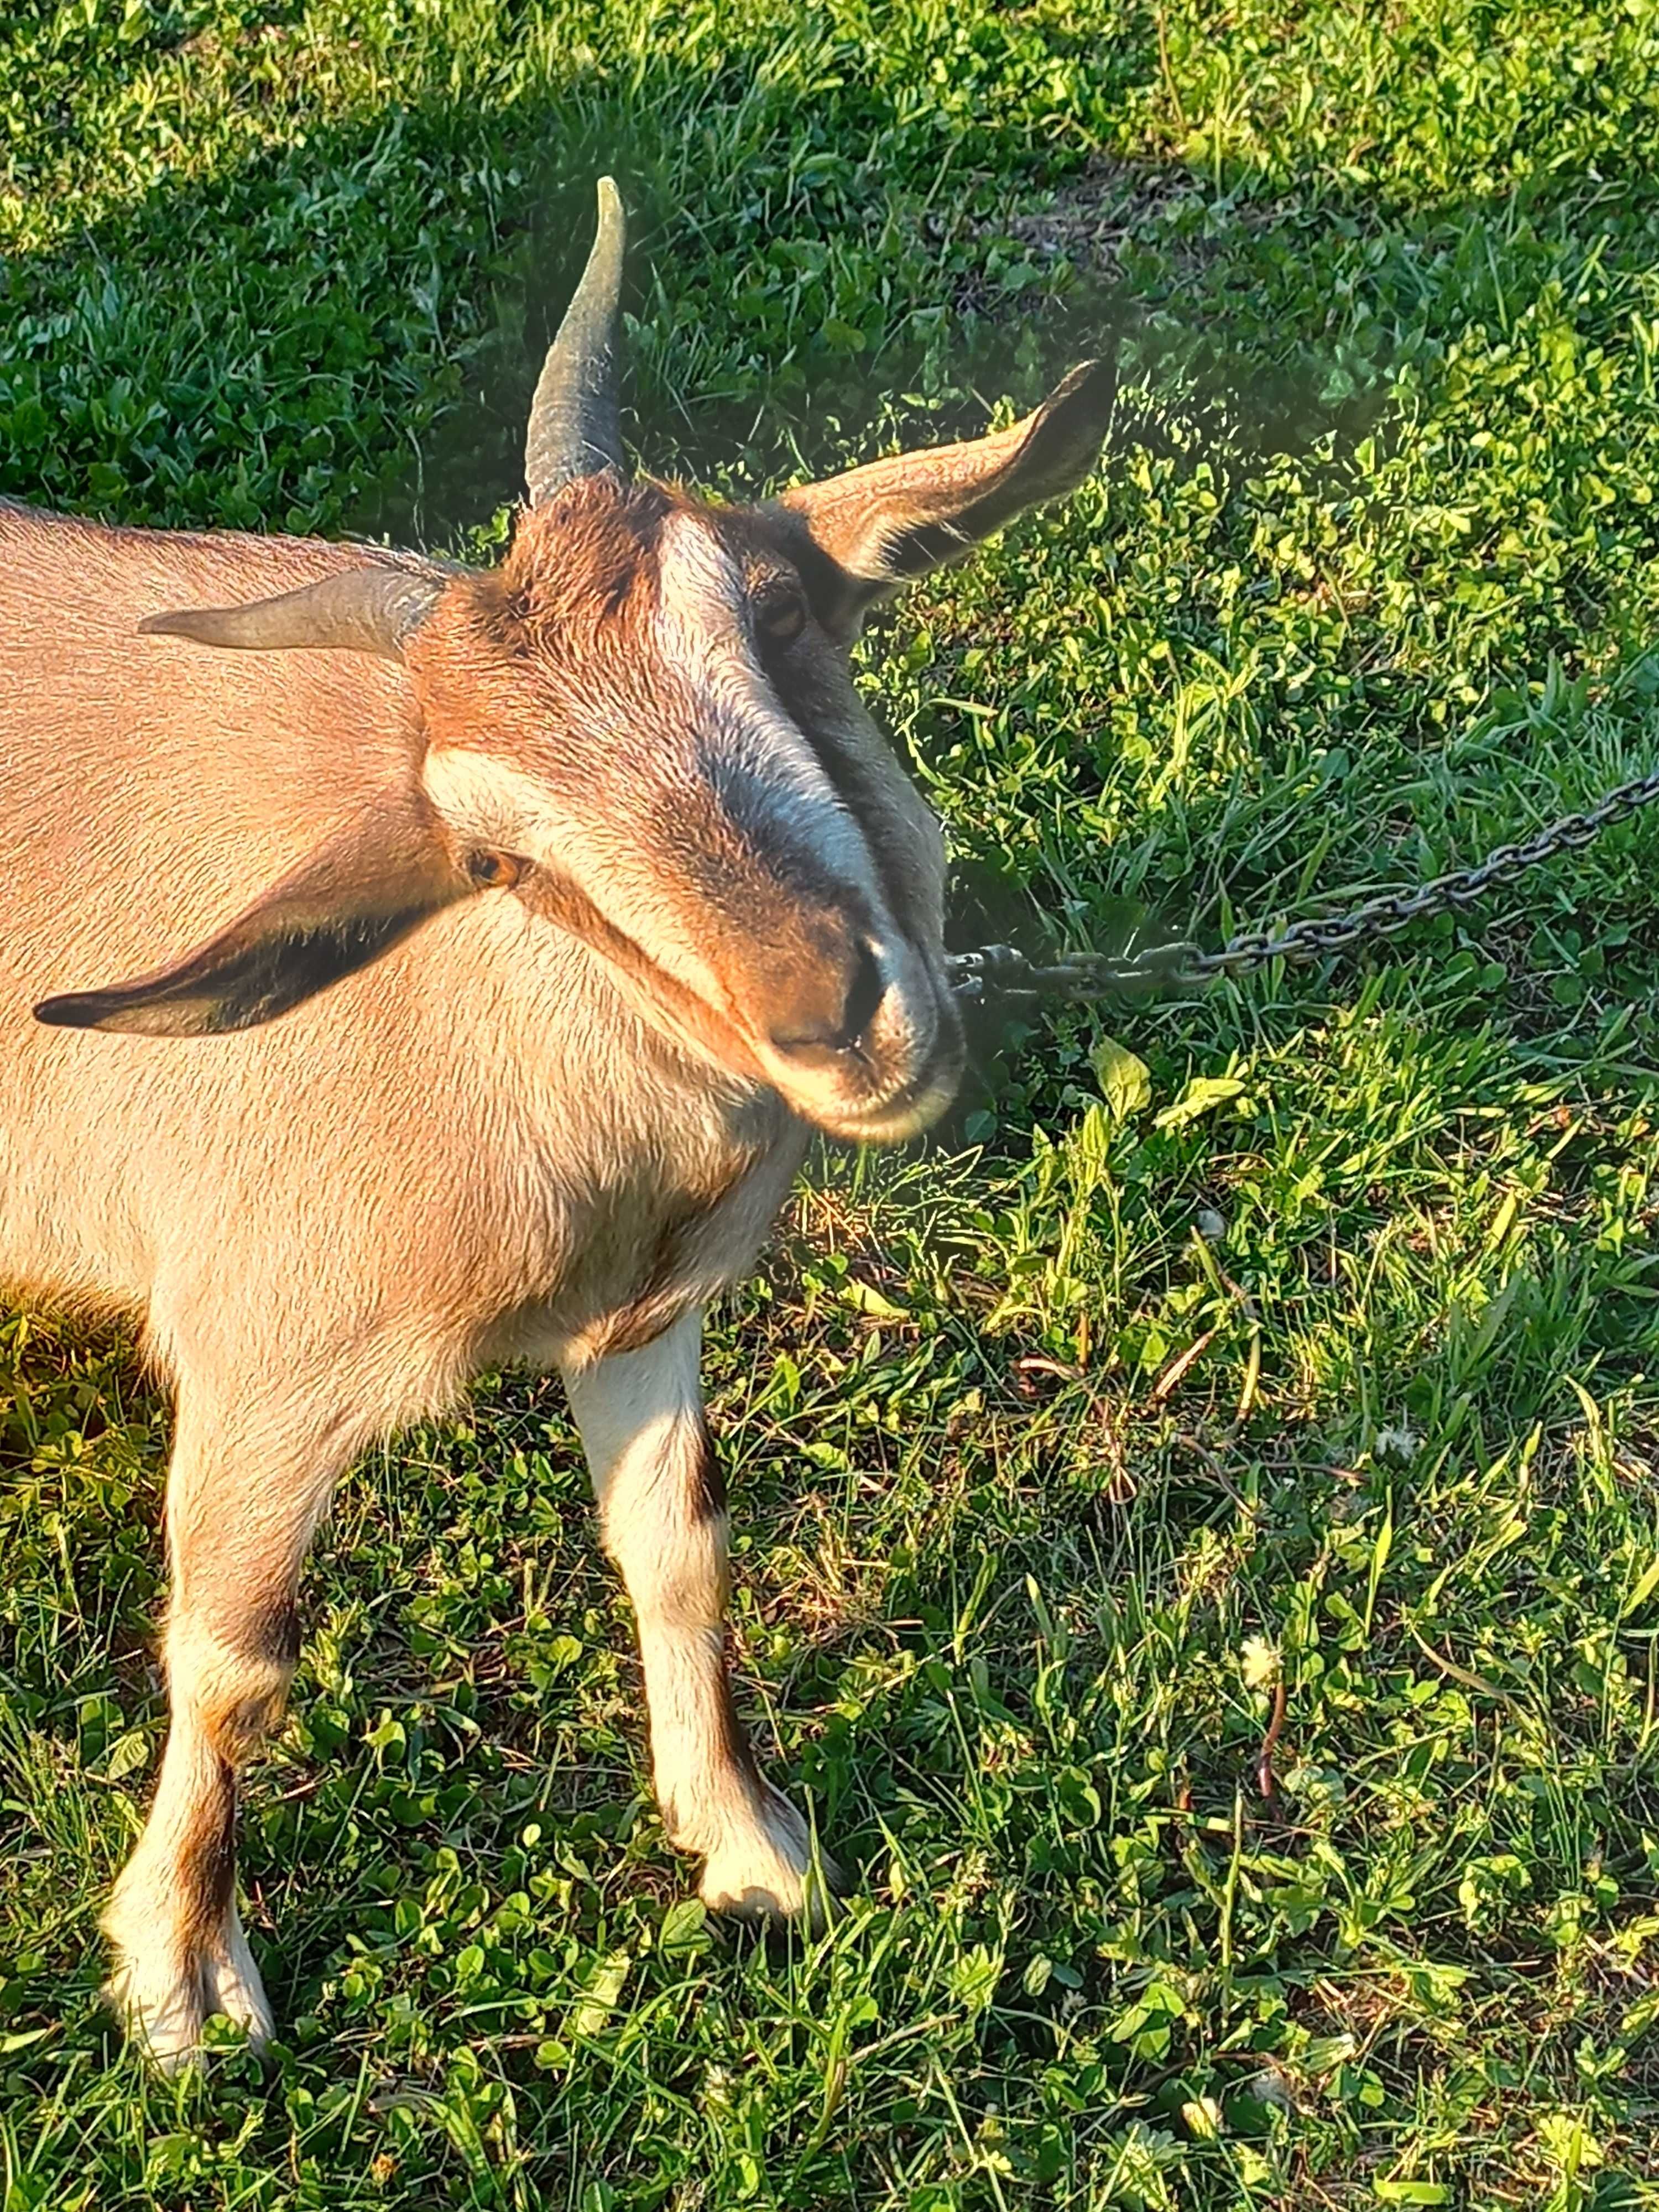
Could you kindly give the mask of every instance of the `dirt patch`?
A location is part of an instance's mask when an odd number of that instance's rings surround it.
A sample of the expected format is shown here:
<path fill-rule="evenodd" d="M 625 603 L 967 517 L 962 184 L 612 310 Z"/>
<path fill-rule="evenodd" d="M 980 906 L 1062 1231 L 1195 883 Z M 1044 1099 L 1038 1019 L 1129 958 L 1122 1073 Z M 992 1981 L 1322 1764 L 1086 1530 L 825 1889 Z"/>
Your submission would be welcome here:
<path fill-rule="evenodd" d="M 1079 274 L 1114 283 L 1120 276 L 1127 248 L 1156 243 L 1165 251 L 1180 237 L 1182 212 L 1199 207 L 1207 197 L 1204 185 L 1189 173 L 1171 166 L 1097 157 L 1059 185 L 1044 208 L 985 219 L 935 215 L 927 218 L 926 234 L 932 244 L 942 246 L 964 234 L 977 242 L 1016 240 L 1036 264 L 1066 263 Z M 976 271 L 961 278 L 957 307 L 998 319 L 1022 312 L 1031 287 L 1008 288 Z M 1199 241 L 1189 234 L 1182 246 L 1195 261 L 1202 256 Z"/>
<path fill-rule="evenodd" d="M 1126 247 L 1156 233 L 1166 238 L 1176 216 L 1208 198 L 1205 186 L 1188 172 L 1167 165 L 1097 158 L 1059 188 L 1045 210 L 1013 216 L 1004 227 L 1008 234 L 1048 260 L 1066 259 L 1075 266 L 1109 276 L 1118 274 Z"/>
<path fill-rule="evenodd" d="M 1237 206 L 1218 202 L 1211 183 L 1177 164 L 1095 156 L 1083 169 L 1065 179 L 1042 208 L 990 218 L 931 216 L 925 226 L 929 241 L 940 246 L 964 234 L 979 242 L 1015 240 L 1038 267 L 1063 263 L 1092 285 L 1118 285 L 1132 249 L 1156 251 L 1174 282 L 1194 276 L 1224 250 L 1227 229 L 1260 231 L 1293 211 L 1293 203 L 1282 199 Z M 1000 284 L 976 272 L 958 283 L 957 306 L 1000 321 L 1024 313 L 1037 287 Z"/>

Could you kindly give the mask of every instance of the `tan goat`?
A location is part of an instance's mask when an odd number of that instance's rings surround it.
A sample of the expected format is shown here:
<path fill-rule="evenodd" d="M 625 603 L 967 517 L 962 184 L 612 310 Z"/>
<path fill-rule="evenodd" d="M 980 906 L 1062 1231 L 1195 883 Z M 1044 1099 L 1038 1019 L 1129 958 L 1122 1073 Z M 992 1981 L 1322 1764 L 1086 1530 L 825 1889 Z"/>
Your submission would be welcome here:
<path fill-rule="evenodd" d="M 748 1268 L 815 1127 L 848 1139 L 897 1139 L 924 1127 L 953 1093 L 962 1048 L 942 957 L 941 836 L 854 695 L 848 650 L 870 605 L 1081 477 L 1097 450 L 1112 379 L 1098 363 L 1074 372 L 1032 417 L 987 440 L 881 461 L 756 508 L 718 507 L 625 474 L 614 392 L 623 215 L 607 179 L 593 254 L 539 382 L 528 436 L 529 501 L 501 567 L 479 574 L 364 547 L 236 535 L 169 535 L 0 507 L 0 1276 L 16 1291 L 134 1314 L 178 1401 L 167 1502 L 170 1729 L 150 1819 L 108 1907 L 118 2002 L 160 2061 L 181 2063 L 216 2009 L 263 2038 L 272 2019 L 234 1903 L 235 1771 L 279 1718 L 299 1647 L 295 1590 L 308 1541 L 353 1455 L 509 1360 L 561 1370 L 639 1626 L 656 1787 L 669 1837 L 705 1859 L 702 1894 L 716 1909 L 792 1916 L 817 1909 L 806 1826 L 757 1769 L 726 1684 L 726 1508 L 699 1398 L 702 1310 Z"/>

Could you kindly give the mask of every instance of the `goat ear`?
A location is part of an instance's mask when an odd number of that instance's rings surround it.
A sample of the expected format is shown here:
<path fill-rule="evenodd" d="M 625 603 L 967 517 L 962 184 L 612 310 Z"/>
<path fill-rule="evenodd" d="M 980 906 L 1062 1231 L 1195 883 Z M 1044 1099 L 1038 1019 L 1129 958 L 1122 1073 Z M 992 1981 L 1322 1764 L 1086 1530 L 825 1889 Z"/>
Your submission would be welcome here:
<path fill-rule="evenodd" d="M 1091 467 L 1103 437 L 1115 392 L 1115 362 L 1103 358 L 1076 367 L 1036 411 L 1006 430 L 975 441 L 892 457 L 784 494 L 776 508 L 804 526 L 820 562 L 833 564 L 830 578 L 809 574 L 806 581 L 836 588 L 852 615 L 903 582 L 966 554 L 1025 508 L 1073 489 Z"/>
<path fill-rule="evenodd" d="M 47 998 L 33 1008 L 36 1019 L 51 1025 L 172 1036 L 205 1036 L 246 1029 L 270 1021 L 386 952 L 428 916 L 476 888 L 425 820 L 388 809 L 327 840 L 217 934 L 174 963 L 112 986 Z"/>
<path fill-rule="evenodd" d="M 429 615 L 459 571 L 409 557 L 379 561 L 342 571 L 289 592 L 238 606 L 165 611 L 146 617 L 136 626 L 142 634 L 177 635 L 207 646 L 240 650 L 346 649 L 400 659 L 409 639 Z"/>

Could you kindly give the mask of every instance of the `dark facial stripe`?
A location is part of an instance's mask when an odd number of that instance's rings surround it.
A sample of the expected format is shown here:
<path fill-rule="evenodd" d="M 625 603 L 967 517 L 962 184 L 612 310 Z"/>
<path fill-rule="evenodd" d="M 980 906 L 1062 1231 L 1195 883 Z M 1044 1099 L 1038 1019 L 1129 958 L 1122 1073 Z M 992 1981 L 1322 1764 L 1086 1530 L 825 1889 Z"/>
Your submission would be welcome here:
<path fill-rule="evenodd" d="M 768 679 L 791 722 L 806 744 L 840 801 L 858 826 L 884 898 L 895 918 L 908 923 L 915 910 L 914 886 L 898 879 L 885 833 L 893 803 L 867 769 L 839 747 L 832 729 L 814 720 L 804 695 L 792 696 L 790 685 L 769 669 Z M 893 774 L 904 774 L 895 756 Z"/>
<path fill-rule="evenodd" d="M 845 903 L 846 888 L 781 811 L 777 782 L 763 769 L 737 756 L 735 747 L 729 754 L 706 750 L 701 762 L 702 774 L 717 795 L 725 817 L 740 844 L 709 838 L 705 844 L 686 849 L 682 862 L 704 895 L 721 908 L 742 911 L 749 893 L 747 871 L 757 870 L 797 898 L 833 908 Z M 678 795 L 661 811 L 661 833 L 671 841 L 683 842 L 683 799 Z M 868 847 L 870 834 L 825 762 L 819 761 L 837 795 L 847 806 Z M 817 759 L 820 750 L 811 734 L 789 714 L 789 720 Z"/>

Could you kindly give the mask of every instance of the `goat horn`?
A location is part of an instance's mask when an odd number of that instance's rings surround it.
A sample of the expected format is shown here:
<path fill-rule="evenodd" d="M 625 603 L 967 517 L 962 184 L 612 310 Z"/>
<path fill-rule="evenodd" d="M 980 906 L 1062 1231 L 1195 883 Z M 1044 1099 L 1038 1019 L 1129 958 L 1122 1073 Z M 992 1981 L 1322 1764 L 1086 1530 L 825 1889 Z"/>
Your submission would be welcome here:
<path fill-rule="evenodd" d="M 453 579 L 452 572 L 378 562 L 346 570 L 287 593 L 233 607 L 168 611 L 149 616 L 137 625 L 141 632 L 179 635 L 209 646 L 246 650 L 347 649 L 400 659 L 405 643 Z"/>
<path fill-rule="evenodd" d="M 620 431 L 617 350 L 625 233 L 623 208 L 614 181 L 607 176 L 599 180 L 599 227 L 584 273 L 545 360 L 533 398 L 526 435 L 526 472 L 531 505 L 539 504 L 567 481 L 606 471 L 625 472 Z"/>

